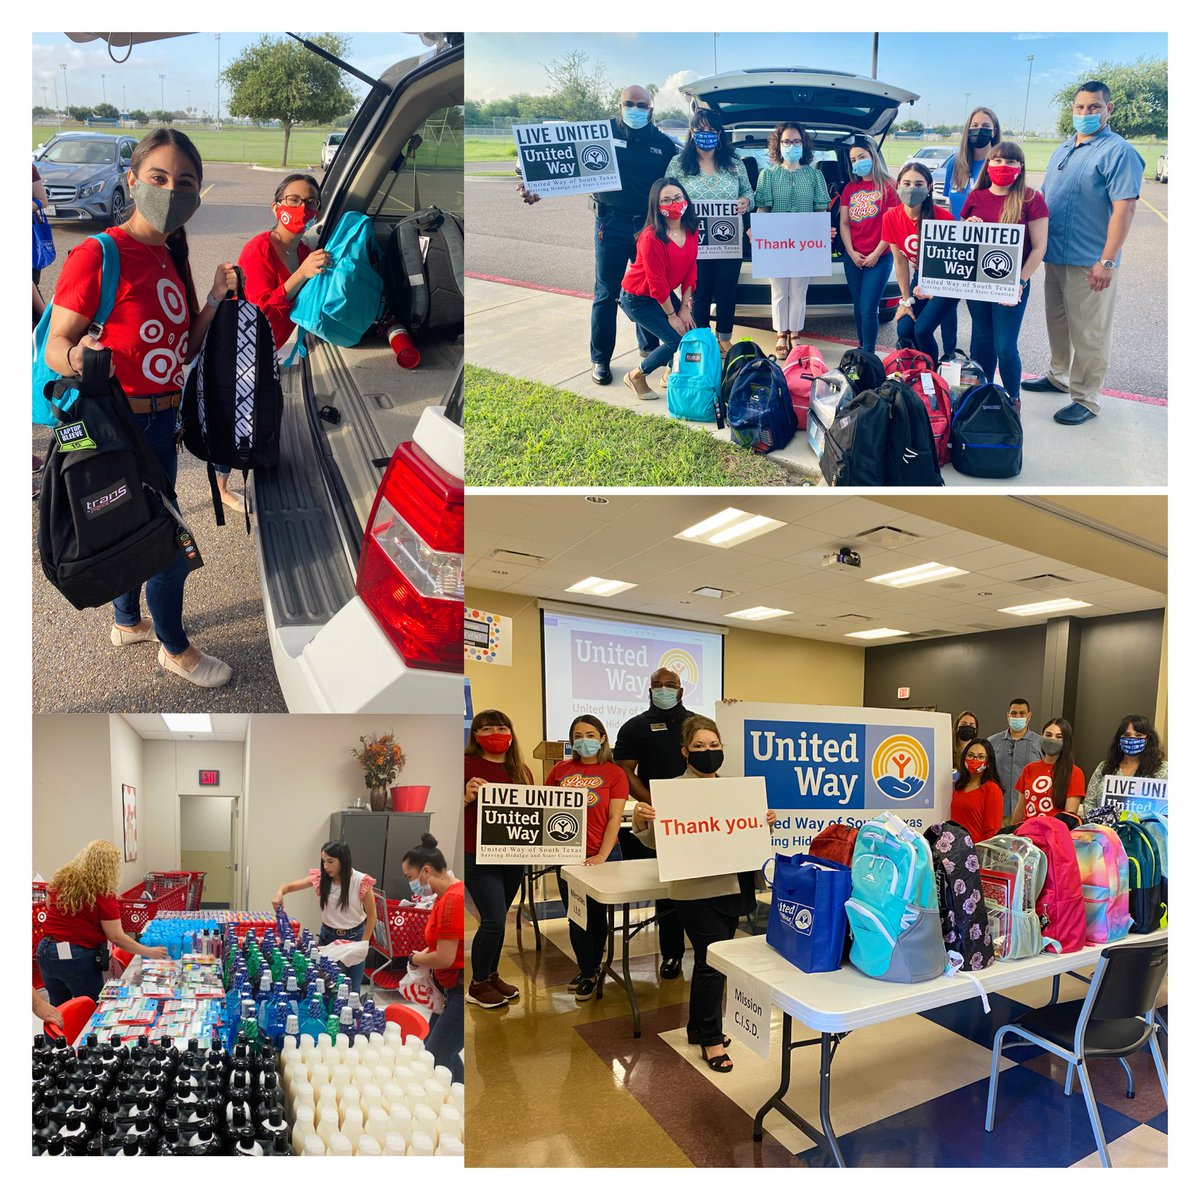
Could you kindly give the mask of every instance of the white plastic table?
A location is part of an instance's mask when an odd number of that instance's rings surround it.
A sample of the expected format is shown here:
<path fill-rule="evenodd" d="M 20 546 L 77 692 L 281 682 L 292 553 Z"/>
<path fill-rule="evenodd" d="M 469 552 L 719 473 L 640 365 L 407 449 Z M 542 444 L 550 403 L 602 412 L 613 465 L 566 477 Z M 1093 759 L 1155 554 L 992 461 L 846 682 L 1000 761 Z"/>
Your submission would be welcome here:
<path fill-rule="evenodd" d="M 967 999 L 980 999 L 980 988 L 989 993 L 1095 966 L 1105 946 L 1092 946 L 1064 955 L 1041 954 L 1021 960 L 996 961 L 984 971 L 944 976 L 914 984 L 892 983 L 868 977 L 849 964 L 834 972 L 808 974 L 800 971 L 768 946 L 764 936 L 715 942 L 708 950 L 708 962 L 723 973 L 748 977 L 770 989 L 770 1003 L 783 1013 L 780 1086 L 754 1116 L 753 1139 L 762 1141 L 763 1122 L 769 1111 L 778 1110 L 817 1144 L 825 1143 L 839 1168 L 846 1166 L 832 1126 L 829 1109 L 832 1060 L 839 1041 L 852 1030 L 919 1013 Z M 798 1047 L 821 1045 L 819 1113 L 822 1129 L 817 1129 L 783 1101 L 791 1083 L 791 1052 Z M 1169 931 L 1162 929 L 1146 935 L 1129 935 L 1116 945 L 1166 940 Z M 821 1034 L 819 1038 L 791 1042 L 792 1019 Z"/>
<path fill-rule="evenodd" d="M 609 911 L 609 929 L 608 952 L 597 982 L 596 997 L 602 997 L 605 976 L 609 975 L 624 988 L 630 1004 L 633 1021 L 633 1037 L 641 1037 L 640 1012 L 629 971 L 629 948 L 631 939 L 643 928 L 654 923 L 654 915 L 631 924 L 630 909 L 668 896 L 668 884 L 659 881 L 657 859 L 631 859 L 588 866 L 572 865 L 562 867 L 563 877 L 590 898 L 607 907 Z M 620 975 L 612 967 L 615 951 L 614 909 L 622 908 L 623 918 L 622 924 L 623 942 Z"/>

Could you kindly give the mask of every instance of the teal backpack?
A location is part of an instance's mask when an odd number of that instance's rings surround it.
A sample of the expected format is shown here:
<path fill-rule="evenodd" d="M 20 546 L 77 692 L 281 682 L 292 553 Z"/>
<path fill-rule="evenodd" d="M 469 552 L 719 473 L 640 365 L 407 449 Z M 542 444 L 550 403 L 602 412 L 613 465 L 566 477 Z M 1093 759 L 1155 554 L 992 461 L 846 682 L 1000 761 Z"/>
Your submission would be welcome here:
<path fill-rule="evenodd" d="M 290 364 L 298 353 L 303 357 L 307 352 L 303 344 L 306 331 L 336 346 L 348 347 L 357 345 L 379 316 L 384 285 L 379 270 L 381 259 L 370 217 L 360 212 L 346 212 L 339 219 L 331 237 L 322 247 L 331 257 L 331 266 L 305 283 L 292 307 L 290 317 L 301 330 L 295 348 L 285 364 Z"/>
<path fill-rule="evenodd" d="M 32 423 L 53 426 L 59 422 L 49 403 L 48 394 L 62 376 L 49 367 L 44 357 L 53 307 L 52 303 L 47 305 L 33 334 Z M 119 278 L 119 250 L 113 238 L 107 232 L 91 235 L 100 243 L 102 252 L 101 297 L 93 322 L 102 326 L 107 320 L 114 305 Z M 77 388 L 72 387 L 63 390 L 56 406 L 64 413 L 69 411 L 79 394 Z"/>
<path fill-rule="evenodd" d="M 721 402 L 722 359 L 718 341 L 711 329 L 704 327 L 690 330 L 683 336 L 677 351 L 676 366 L 667 380 L 667 406 L 670 415 L 683 420 L 717 422 L 718 428 L 724 428 L 724 414 Z"/>

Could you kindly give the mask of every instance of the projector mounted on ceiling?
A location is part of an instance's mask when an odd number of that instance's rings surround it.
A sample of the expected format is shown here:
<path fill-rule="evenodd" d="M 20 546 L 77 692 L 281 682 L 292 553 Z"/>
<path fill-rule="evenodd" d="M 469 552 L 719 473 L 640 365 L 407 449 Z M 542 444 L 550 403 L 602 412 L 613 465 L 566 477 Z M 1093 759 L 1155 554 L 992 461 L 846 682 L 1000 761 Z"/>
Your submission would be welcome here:
<path fill-rule="evenodd" d="M 854 573 L 862 567 L 862 557 L 855 551 L 847 547 L 843 547 L 835 552 L 827 553 L 822 556 L 821 565 L 823 569 L 830 569 L 846 573 Z"/>

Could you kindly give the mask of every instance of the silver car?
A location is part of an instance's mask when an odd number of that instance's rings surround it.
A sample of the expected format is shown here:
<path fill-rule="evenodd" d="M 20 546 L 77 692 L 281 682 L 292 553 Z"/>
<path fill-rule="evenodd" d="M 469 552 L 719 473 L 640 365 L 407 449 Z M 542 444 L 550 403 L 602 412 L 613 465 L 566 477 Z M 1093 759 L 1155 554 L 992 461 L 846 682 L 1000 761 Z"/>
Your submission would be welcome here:
<path fill-rule="evenodd" d="M 138 139 L 124 134 L 79 132 L 64 132 L 51 139 L 33 158 L 48 193 L 47 217 L 58 220 L 95 221 L 105 224 L 118 224 L 123 219 L 128 198 L 126 181 L 132 154 Z"/>

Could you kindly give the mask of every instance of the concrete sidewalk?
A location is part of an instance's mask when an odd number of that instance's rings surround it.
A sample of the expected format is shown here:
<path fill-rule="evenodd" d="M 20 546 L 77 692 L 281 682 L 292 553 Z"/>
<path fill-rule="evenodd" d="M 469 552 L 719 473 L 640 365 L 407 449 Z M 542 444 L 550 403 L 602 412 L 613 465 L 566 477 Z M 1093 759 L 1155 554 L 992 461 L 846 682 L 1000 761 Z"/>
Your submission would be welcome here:
<path fill-rule="evenodd" d="M 591 379 L 588 355 L 591 299 L 563 293 L 468 277 L 466 281 L 466 358 L 472 364 L 556 387 L 637 412 L 667 415 L 665 398 L 640 402 L 620 380 L 639 361 L 633 324 L 618 312 L 616 352 L 611 363 L 613 383 L 602 388 Z M 1023 471 L 1015 479 L 989 480 L 961 475 L 951 467 L 942 468 L 947 486 L 993 487 L 1007 492 L 1016 487 L 1154 487 L 1167 485 L 1167 410 L 1166 403 L 1104 395 L 1098 420 L 1073 429 L 1056 424 L 1051 416 L 1065 401 L 1059 396 L 1033 392 L 1022 396 L 1024 436 Z M 820 479 L 819 465 L 802 429 L 787 446 L 769 456 L 801 474 Z M 811 338 L 831 368 L 838 363 L 847 346 Z M 734 337 L 752 336 L 768 353 L 773 349 L 774 337 L 768 332 L 735 326 Z M 715 425 L 688 423 L 728 442 L 728 430 L 717 431 Z M 1043 363 L 1026 364 L 1028 374 L 1040 373 Z M 658 391 L 656 372 L 651 385 Z"/>

